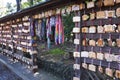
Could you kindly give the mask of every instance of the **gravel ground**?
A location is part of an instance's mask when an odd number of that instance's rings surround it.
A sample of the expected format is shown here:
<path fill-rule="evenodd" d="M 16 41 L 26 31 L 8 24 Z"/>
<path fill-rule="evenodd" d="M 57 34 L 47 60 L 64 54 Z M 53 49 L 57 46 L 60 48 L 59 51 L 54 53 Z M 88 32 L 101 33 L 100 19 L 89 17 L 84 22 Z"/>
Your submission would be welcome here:
<path fill-rule="evenodd" d="M 1 63 L 0 64 L 0 80 L 23 80 L 21 79 L 11 71 L 5 66 Z"/>

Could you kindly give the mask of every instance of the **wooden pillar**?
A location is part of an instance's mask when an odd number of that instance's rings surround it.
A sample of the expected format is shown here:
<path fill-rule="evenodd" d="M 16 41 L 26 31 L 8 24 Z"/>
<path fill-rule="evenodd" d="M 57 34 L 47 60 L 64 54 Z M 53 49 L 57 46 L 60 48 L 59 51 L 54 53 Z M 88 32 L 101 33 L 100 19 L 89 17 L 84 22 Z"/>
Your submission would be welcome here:
<path fill-rule="evenodd" d="M 21 8 L 21 0 L 16 0 L 17 6 L 17 13 Z"/>
<path fill-rule="evenodd" d="M 30 30 L 31 42 L 30 40 L 31 46 L 31 52 L 30 53 L 32 61 L 32 69 L 34 73 L 38 71 L 37 60 L 37 55 L 38 53 L 36 48 L 37 46 L 36 40 L 35 27 L 34 20 L 31 16 L 29 20 L 30 20 Z"/>
<path fill-rule="evenodd" d="M 14 33 L 14 29 L 12 23 L 15 21 L 11 21 L 11 38 L 12 42 L 11 40 L 12 46 L 12 59 L 15 60 L 14 57 L 15 49 L 14 45 L 16 44 L 12 41 L 14 41 L 14 36 L 13 38 Z"/>
<path fill-rule="evenodd" d="M 2 42 L 1 40 L 2 44 L 1 42 L 2 46 L 2 52 L 0 53 L 3 53 L 3 24 L 1 24 L 2 29 L 1 34 Z"/>
<path fill-rule="evenodd" d="M 80 57 L 81 45 L 80 47 L 81 43 L 81 40 L 80 31 L 81 33 L 80 28 L 80 22 L 81 18 L 80 15 L 80 11 L 75 11 L 74 14 L 75 12 L 75 16 L 73 18 L 73 22 L 75 23 L 75 27 L 73 29 L 73 33 L 75 33 L 75 40 L 74 38 L 75 50 L 74 54 L 75 62 L 73 66 L 75 71 L 75 73 L 73 79 L 74 80 L 80 80 L 81 74 L 81 64 Z"/>

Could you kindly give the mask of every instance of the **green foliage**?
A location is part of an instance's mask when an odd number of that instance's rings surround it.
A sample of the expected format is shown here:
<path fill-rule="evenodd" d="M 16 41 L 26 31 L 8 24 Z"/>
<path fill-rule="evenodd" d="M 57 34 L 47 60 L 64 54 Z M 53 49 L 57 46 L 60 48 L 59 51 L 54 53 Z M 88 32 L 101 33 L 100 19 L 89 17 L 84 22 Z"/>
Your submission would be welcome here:
<path fill-rule="evenodd" d="M 21 9 L 22 9 L 30 7 L 30 3 L 29 2 L 25 2 L 21 4 Z"/>
<path fill-rule="evenodd" d="M 40 49 L 44 49 L 45 48 L 45 44 L 41 44 L 40 47 Z"/>
<path fill-rule="evenodd" d="M 33 3 L 36 4 L 37 4 L 43 1 L 44 0 L 34 0 Z"/>
<path fill-rule="evenodd" d="M 22 3 L 21 6 L 22 9 L 27 8 L 31 6 L 35 5 L 43 1 L 44 0 L 27 0 L 27 2 Z"/>
<path fill-rule="evenodd" d="M 14 12 L 14 8 L 13 7 L 11 4 L 12 3 L 7 3 L 6 8 L 7 8 L 6 13 L 6 14 L 10 14 Z"/>
<path fill-rule="evenodd" d="M 72 30 L 75 25 L 73 22 L 73 19 L 72 21 L 74 14 L 72 13 L 70 14 L 66 14 L 63 16 L 63 20 L 64 28 L 65 40 L 67 38 L 68 41 L 69 39 L 70 41 L 71 37 Z"/>
<path fill-rule="evenodd" d="M 65 51 L 59 48 L 54 48 L 56 49 L 52 49 L 47 52 L 49 54 L 57 55 L 62 54 L 66 53 L 65 52 Z"/>

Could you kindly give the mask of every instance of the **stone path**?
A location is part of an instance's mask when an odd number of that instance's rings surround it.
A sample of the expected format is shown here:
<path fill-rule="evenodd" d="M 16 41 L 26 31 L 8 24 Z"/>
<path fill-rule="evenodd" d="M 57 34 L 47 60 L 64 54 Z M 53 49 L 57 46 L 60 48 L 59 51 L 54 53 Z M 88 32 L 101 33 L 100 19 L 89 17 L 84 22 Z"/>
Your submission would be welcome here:
<path fill-rule="evenodd" d="M 0 80 L 23 80 L 21 78 L 16 75 L 16 74 L 9 70 L 6 66 L 1 63 L 0 64 Z"/>
<path fill-rule="evenodd" d="M 8 65 L 8 68 L 21 77 L 22 79 L 23 80 L 62 80 L 62 79 L 51 74 L 42 70 L 39 70 L 39 74 L 35 75 L 31 72 L 33 71 L 31 71 L 26 67 L 24 66 L 26 65 L 22 65 L 18 62 L 13 63 L 9 58 L 0 54 L 0 62 L 4 63 L 7 67 Z M 9 73 L 5 73 L 5 76 L 3 73 L 3 75 L 0 75 L 0 76 L 4 76 L 4 77 L 8 78 L 6 75 L 9 75 Z M 8 79 L 11 80 L 21 80 L 21 79 Z M 1 80 L 9 80 L 7 79 L 0 79 Z M 13 73 L 12 75 L 14 76 Z"/>

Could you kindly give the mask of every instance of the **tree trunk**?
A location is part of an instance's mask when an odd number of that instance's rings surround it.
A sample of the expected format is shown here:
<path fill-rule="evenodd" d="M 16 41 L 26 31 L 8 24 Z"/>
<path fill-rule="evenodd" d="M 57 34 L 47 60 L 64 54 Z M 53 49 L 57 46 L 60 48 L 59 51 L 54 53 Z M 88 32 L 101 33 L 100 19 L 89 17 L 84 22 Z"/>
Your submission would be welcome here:
<path fill-rule="evenodd" d="M 17 13 L 21 8 L 21 0 L 16 0 L 17 8 Z"/>

